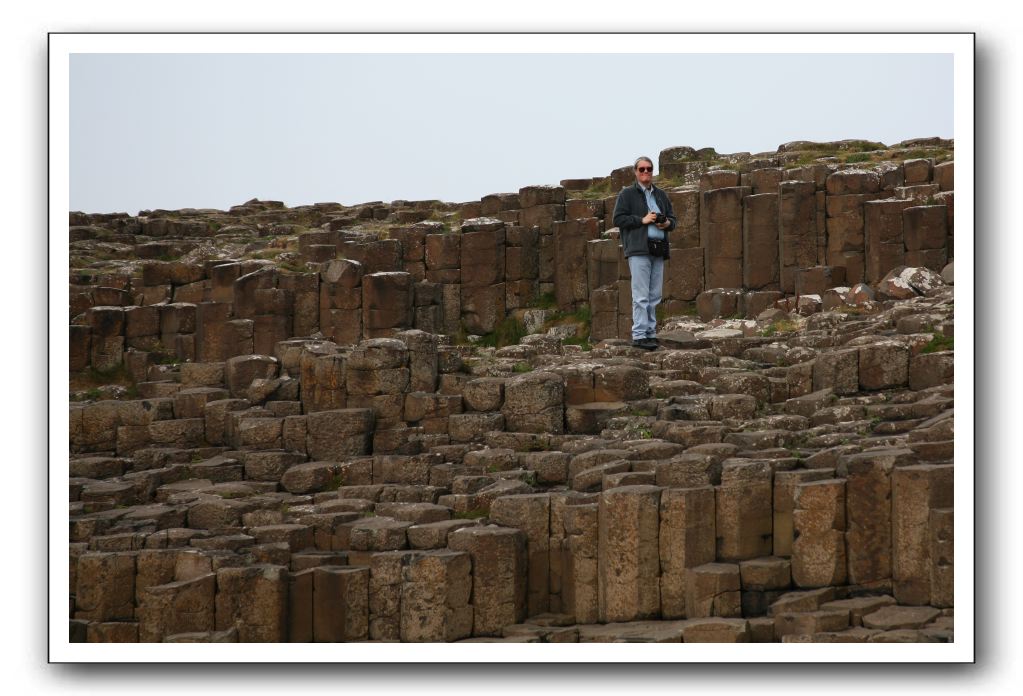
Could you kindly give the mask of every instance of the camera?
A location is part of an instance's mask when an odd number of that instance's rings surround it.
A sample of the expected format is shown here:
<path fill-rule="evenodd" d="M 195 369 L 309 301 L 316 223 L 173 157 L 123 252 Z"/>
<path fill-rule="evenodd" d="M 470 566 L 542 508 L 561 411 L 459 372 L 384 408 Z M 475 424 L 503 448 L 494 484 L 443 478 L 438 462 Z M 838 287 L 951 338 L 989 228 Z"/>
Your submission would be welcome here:
<path fill-rule="evenodd" d="M 664 214 L 660 213 L 656 213 L 655 223 L 658 224 L 663 224 L 667 221 L 667 217 Z"/>

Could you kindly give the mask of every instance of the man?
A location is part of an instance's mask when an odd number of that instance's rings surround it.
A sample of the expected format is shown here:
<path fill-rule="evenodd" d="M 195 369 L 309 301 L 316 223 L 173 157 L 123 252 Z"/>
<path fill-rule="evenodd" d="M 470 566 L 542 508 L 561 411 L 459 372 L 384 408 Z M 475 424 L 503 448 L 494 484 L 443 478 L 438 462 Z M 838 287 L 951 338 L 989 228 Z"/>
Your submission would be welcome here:
<path fill-rule="evenodd" d="M 656 308 L 662 296 L 664 262 L 669 254 L 667 233 L 674 229 L 677 222 L 669 199 L 665 192 L 653 185 L 653 164 L 649 157 L 639 157 L 634 164 L 636 183 L 622 189 L 617 198 L 612 221 L 618 227 L 624 254 L 630 267 L 633 317 L 632 346 L 652 351 L 659 346 L 656 336 Z"/>

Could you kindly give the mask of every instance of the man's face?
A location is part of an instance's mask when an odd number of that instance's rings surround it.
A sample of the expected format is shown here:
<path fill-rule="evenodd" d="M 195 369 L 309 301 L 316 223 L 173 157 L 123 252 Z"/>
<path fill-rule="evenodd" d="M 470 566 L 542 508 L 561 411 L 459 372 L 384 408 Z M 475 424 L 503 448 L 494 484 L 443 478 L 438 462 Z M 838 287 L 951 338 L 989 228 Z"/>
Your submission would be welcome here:
<path fill-rule="evenodd" d="M 635 169 L 636 179 L 641 186 L 647 187 L 651 186 L 653 174 L 653 167 L 652 163 L 644 160 L 642 160 L 636 165 Z"/>

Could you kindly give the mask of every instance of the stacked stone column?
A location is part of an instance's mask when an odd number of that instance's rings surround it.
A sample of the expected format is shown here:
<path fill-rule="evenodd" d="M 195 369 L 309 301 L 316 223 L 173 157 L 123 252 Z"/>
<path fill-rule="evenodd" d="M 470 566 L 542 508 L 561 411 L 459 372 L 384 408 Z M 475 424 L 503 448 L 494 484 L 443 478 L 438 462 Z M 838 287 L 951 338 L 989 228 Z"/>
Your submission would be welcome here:
<path fill-rule="evenodd" d="M 640 485 L 614 488 L 602 493 L 599 501 L 598 568 L 598 598 L 600 622 L 634 621 L 658 616 L 660 609 L 660 568 L 659 545 L 661 487 Z"/>
<path fill-rule="evenodd" d="M 458 335 L 461 330 L 461 275 L 460 271 L 461 257 L 461 235 L 454 233 L 426 234 L 425 249 L 426 279 L 430 282 L 440 284 L 441 292 L 442 322 L 443 332 L 449 335 Z"/>
<path fill-rule="evenodd" d="M 864 202 L 865 238 L 865 281 L 876 284 L 890 269 L 905 264 L 905 240 L 903 226 L 903 211 L 913 205 L 914 201 L 894 198 Z"/>
<path fill-rule="evenodd" d="M 505 229 L 505 239 L 507 246 L 505 250 L 505 285 L 506 291 L 505 304 L 508 311 L 529 306 L 539 294 L 538 278 L 539 272 L 539 229 L 535 227 L 512 226 Z"/>
<path fill-rule="evenodd" d="M 670 258 L 665 262 L 664 273 L 663 298 L 662 302 L 668 315 L 678 313 L 704 289 L 704 272 L 705 256 L 704 249 L 701 245 L 700 226 L 700 192 L 692 190 L 680 190 L 667 192 L 678 224 L 669 234 Z"/>
<path fill-rule="evenodd" d="M 701 244 L 705 252 L 705 288 L 737 288 L 742 286 L 743 262 L 743 198 L 751 193 L 750 187 L 731 186 L 703 191 L 701 195 L 700 226 Z"/>
<path fill-rule="evenodd" d="M 467 332 L 475 334 L 491 333 L 505 317 L 506 288 L 504 283 L 505 263 L 505 227 L 502 221 L 491 218 L 477 218 L 466 221 L 461 228 L 461 295 L 460 299 L 462 324 Z"/>
<path fill-rule="evenodd" d="M 778 219 L 779 261 L 780 291 L 790 294 L 795 293 L 795 274 L 798 269 L 816 265 L 818 261 L 817 200 L 815 183 L 803 181 L 784 181 L 779 184 Z"/>
<path fill-rule="evenodd" d="M 528 186 L 519 189 L 518 200 L 520 206 L 518 224 L 525 228 L 536 228 L 539 236 L 538 277 L 538 291 L 542 294 L 555 292 L 555 272 L 556 274 L 554 223 L 564 221 L 566 217 L 565 208 L 565 189 L 560 186 Z"/>
<path fill-rule="evenodd" d="M 552 223 L 554 242 L 554 287 L 558 308 L 564 311 L 572 311 L 587 302 L 588 293 L 587 242 L 596 239 L 599 234 L 597 218 L 585 218 Z"/>
<path fill-rule="evenodd" d="M 906 266 L 925 267 L 940 273 L 948 260 L 947 236 L 948 238 L 947 209 L 945 205 L 910 206 L 903 210 L 903 226 L 906 251 L 905 262 Z"/>

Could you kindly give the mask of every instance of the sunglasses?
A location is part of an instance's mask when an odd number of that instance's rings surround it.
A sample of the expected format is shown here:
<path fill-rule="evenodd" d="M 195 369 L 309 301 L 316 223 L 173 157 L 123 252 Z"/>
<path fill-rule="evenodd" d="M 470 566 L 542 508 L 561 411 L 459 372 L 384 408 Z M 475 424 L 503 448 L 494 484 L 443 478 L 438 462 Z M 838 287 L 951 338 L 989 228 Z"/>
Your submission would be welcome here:
<path fill-rule="evenodd" d="M 637 167 L 637 171 L 641 173 L 652 173 L 653 171 L 653 167 Z"/>

